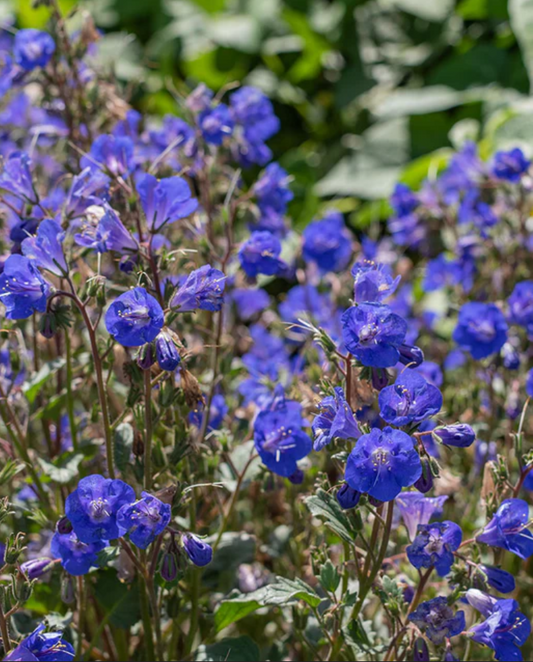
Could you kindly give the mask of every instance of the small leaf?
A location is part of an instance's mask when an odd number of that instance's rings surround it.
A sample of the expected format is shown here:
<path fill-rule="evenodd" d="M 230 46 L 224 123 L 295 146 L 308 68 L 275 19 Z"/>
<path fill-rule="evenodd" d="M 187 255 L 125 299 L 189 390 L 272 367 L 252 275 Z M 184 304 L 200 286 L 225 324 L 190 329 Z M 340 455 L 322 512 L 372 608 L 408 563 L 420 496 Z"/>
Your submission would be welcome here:
<path fill-rule="evenodd" d="M 304 501 L 313 516 L 324 518 L 326 525 L 340 537 L 347 542 L 353 542 L 356 534 L 347 515 L 343 511 L 334 497 L 321 489 L 318 489 L 315 495 L 307 498 Z"/>
<path fill-rule="evenodd" d="M 66 360 L 63 358 L 58 358 L 44 364 L 38 372 L 27 382 L 22 386 L 22 390 L 31 405 L 33 403 L 40 392 L 45 383 L 49 381 L 52 376 L 66 364 Z"/>
<path fill-rule="evenodd" d="M 42 468 L 44 473 L 54 482 L 64 485 L 69 483 L 72 479 L 78 475 L 79 465 L 84 458 L 83 454 L 76 454 L 69 457 L 69 459 L 60 466 L 39 457 L 38 461 Z"/>
<path fill-rule="evenodd" d="M 337 569 L 333 564 L 329 558 L 322 567 L 320 571 L 320 580 L 321 584 L 325 590 L 334 593 L 338 587 L 340 582 L 340 577 L 338 573 Z"/>
<path fill-rule="evenodd" d="M 124 472 L 130 462 L 134 438 L 134 432 L 132 426 L 128 423 L 122 423 L 116 427 L 113 437 L 114 458 L 117 468 L 122 472 Z"/>
<path fill-rule="evenodd" d="M 198 662 L 259 662 L 260 658 L 260 652 L 256 643 L 250 637 L 244 636 L 243 637 L 222 639 L 221 641 L 210 645 L 203 645 L 198 648 L 193 659 Z"/>

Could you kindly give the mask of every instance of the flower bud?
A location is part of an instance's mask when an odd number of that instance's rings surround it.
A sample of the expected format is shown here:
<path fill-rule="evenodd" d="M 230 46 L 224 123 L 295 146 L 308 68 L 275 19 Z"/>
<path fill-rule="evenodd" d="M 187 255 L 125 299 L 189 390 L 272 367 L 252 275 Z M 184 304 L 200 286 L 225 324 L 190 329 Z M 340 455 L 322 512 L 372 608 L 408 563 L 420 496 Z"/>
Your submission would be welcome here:
<path fill-rule="evenodd" d="M 171 549 L 172 545 L 170 545 L 163 555 L 160 567 L 160 572 L 161 576 L 166 582 L 171 582 L 177 578 L 179 568 L 177 552 Z"/>
<path fill-rule="evenodd" d="M 352 488 L 346 483 L 344 483 L 337 492 L 336 497 L 338 503 L 344 510 L 348 510 L 354 508 L 359 502 L 361 495 L 361 493 L 356 490 Z"/>
<path fill-rule="evenodd" d="M 24 537 L 24 533 L 20 533 L 15 536 L 14 535 L 10 535 L 6 543 L 6 547 L 4 557 L 4 563 L 11 565 L 16 564 L 20 556 L 25 548 L 23 544 Z"/>
<path fill-rule="evenodd" d="M 368 503 L 374 507 L 377 508 L 381 506 L 384 502 L 370 495 L 366 495 L 368 496 Z"/>
<path fill-rule="evenodd" d="M 441 442 L 450 446 L 461 447 L 469 447 L 475 440 L 476 435 L 472 427 L 466 424 L 458 423 L 441 427 L 434 429 L 434 434 Z"/>
<path fill-rule="evenodd" d="M 31 581 L 29 581 L 23 573 L 19 571 L 16 575 L 11 577 L 12 581 L 11 590 L 14 598 L 16 602 L 23 604 L 28 600 L 31 595 L 32 591 L 32 586 Z"/>
<path fill-rule="evenodd" d="M 75 585 L 74 580 L 72 576 L 67 574 L 62 577 L 61 586 L 61 592 L 60 590 L 61 600 L 66 604 L 71 604 L 75 602 L 76 596 Z"/>
<path fill-rule="evenodd" d="M 155 340 L 156 353 L 157 361 L 161 369 L 172 372 L 176 370 L 181 361 L 181 358 L 179 354 L 175 335 L 168 328 L 164 328 L 158 335 Z"/>
<path fill-rule="evenodd" d="M 29 581 L 37 579 L 43 576 L 52 566 L 54 562 L 49 558 L 38 558 L 21 563 L 20 570 Z"/>
<path fill-rule="evenodd" d="M 50 312 L 45 312 L 41 317 L 39 324 L 39 331 L 46 339 L 50 339 L 54 337 L 57 331 L 57 326 L 56 319 L 54 313 Z"/>
<path fill-rule="evenodd" d="M 419 479 L 414 483 L 414 487 L 420 492 L 424 494 L 430 491 L 433 486 L 433 475 L 431 469 L 430 463 L 427 457 L 422 457 L 421 460 L 422 469 L 422 473 Z"/>
<path fill-rule="evenodd" d="M 205 406 L 205 401 L 197 379 L 185 368 L 181 367 L 179 372 L 181 384 L 184 394 L 186 403 L 189 408 L 194 410 L 198 405 L 198 403 L 203 403 Z"/>
<path fill-rule="evenodd" d="M 512 574 L 506 571 L 496 567 L 483 565 L 478 566 L 486 576 L 488 584 L 501 593 L 512 593 L 515 589 L 515 580 Z"/>
<path fill-rule="evenodd" d="M 57 522 L 56 527 L 57 532 L 62 535 L 71 533 L 73 529 L 72 525 L 68 518 L 64 516 Z"/>
<path fill-rule="evenodd" d="M 156 358 L 153 343 L 146 343 L 140 347 L 137 353 L 136 360 L 138 366 L 143 370 L 149 370 L 155 362 Z"/>
<path fill-rule="evenodd" d="M 429 662 L 430 660 L 429 650 L 426 641 L 422 637 L 418 637 L 415 641 L 413 649 L 413 658 L 414 662 Z"/>
<path fill-rule="evenodd" d="M 304 472 L 300 469 L 296 469 L 296 471 L 288 477 L 288 480 L 293 484 L 298 485 L 303 483 L 304 479 Z"/>
<path fill-rule="evenodd" d="M 372 384 L 373 388 L 379 391 L 383 390 L 387 386 L 389 382 L 387 373 L 385 369 L 377 368 L 372 368 L 371 377 Z"/>
<path fill-rule="evenodd" d="M 212 559 L 213 552 L 211 546 L 203 541 L 198 537 L 190 533 L 186 533 L 182 538 L 183 546 L 189 558 L 194 565 L 202 567 L 210 563 Z"/>
<path fill-rule="evenodd" d="M 404 365 L 411 365 L 411 367 L 416 367 L 420 365 L 424 360 L 424 353 L 418 346 L 402 344 L 398 347 L 399 355 L 400 353 L 399 361 Z"/>

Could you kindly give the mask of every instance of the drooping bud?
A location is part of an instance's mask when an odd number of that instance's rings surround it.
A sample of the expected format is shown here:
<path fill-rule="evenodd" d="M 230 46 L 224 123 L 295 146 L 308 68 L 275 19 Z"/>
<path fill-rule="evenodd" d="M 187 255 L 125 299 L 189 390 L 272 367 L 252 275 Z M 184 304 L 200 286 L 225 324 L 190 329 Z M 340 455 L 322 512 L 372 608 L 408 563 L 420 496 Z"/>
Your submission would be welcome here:
<path fill-rule="evenodd" d="M 38 558 L 21 563 L 20 570 L 29 581 L 37 579 L 41 577 L 54 565 L 54 561 L 49 558 Z"/>
<path fill-rule="evenodd" d="M 189 558 L 194 565 L 202 567 L 210 563 L 213 555 L 213 551 L 210 545 L 206 543 L 198 537 L 191 533 L 186 533 L 182 538 L 183 546 Z"/>
<path fill-rule="evenodd" d="M 149 370 L 156 361 L 156 357 L 155 350 L 153 343 L 146 343 L 140 347 L 137 353 L 136 360 L 138 366 L 143 370 Z"/>
<path fill-rule="evenodd" d="M 398 347 L 399 355 L 400 353 L 399 361 L 404 365 L 411 365 L 412 367 L 416 367 L 420 365 L 424 360 L 424 353 L 418 346 L 412 345 L 403 344 Z"/>
<path fill-rule="evenodd" d="M 346 483 L 344 483 L 337 492 L 336 497 L 339 504 L 344 510 L 348 510 L 354 508 L 358 504 L 361 497 L 361 493 L 356 490 L 352 488 Z"/>
<path fill-rule="evenodd" d="M 414 662 L 429 662 L 430 660 L 429 650 L 426 641 L 422 637 L 418 637 L 415 641 L 413 649 L 413 658 Z"/>
<path fill-rule="evenodd" d="M 414 483 L 414 487 L 420 492 L 424 494 L 428 492 L 432 489 L 433 485 L 433 476 L 430 463 L 428 457 L 422 457 L 421 460 L 422 469 L 422 473 L 419 479 Z"/>
<path fill-rule="evenodd" d="M 64 516 L 57 522 L 56 527 L 57 532 L 62 535 L 71 533 L 73 529 L 72 525 L 68 518 Z"/>
<path fill-rule="evenodd" d="M 288 477 L 288 480 L 293 484 L 298 485 L 303 483 L 304 477 L 304 472 L 300 469 L 296 469 L 296 471 Z"/>

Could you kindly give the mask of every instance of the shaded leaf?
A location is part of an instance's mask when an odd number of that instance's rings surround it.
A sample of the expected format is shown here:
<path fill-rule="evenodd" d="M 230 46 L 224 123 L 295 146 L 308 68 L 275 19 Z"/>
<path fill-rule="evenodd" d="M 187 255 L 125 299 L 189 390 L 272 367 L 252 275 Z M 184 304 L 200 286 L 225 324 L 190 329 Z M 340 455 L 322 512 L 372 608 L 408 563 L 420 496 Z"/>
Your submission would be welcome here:
<path fill-rule="evenodd" d="M 208 645 L 203 645 L 198 648 L 193 659 L 198 662 L 259 662 L 260 658 L 260 652 L 256 643 L 250 637 L 244 636 L 236 638 L 226 638 L 214 644 Z"/>
<path fill-rule="evenodd" d="M 304 500 L 305 504 L 313 515 L 324 519 L 326 525 L 346 542 L 353 542 L 356 534 L 348 517 L 338 504 L 336 498 L 319 488 L 315 495 L 309 497 Z"/>

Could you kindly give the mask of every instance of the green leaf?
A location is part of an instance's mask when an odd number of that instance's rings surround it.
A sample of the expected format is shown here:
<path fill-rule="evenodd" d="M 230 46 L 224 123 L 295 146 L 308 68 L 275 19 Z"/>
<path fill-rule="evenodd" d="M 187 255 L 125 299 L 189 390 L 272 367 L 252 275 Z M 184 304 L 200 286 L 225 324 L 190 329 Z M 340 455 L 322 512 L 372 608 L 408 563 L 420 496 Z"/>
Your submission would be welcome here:
<path fill-rule="evenodd" d="M 65 366 L 66 362 L 65 358 L 57 358 L 44 364 L 38 372 L 27 382 L 21 387 L 30 404 L 34 404 L 33 403 L 43 387 L 57 371 L 61 369 Z"/>
<path fill-rule="evenodd" d="M 216 631 L 219 632 L 230 625 L 239 621 L 244 618 L 249 614 L 260 608 L 263 604 L 265 589 L 263 588 L 248 594 L 239 594 L 232 598 L 222 601 L 215 613 L 214 619 L 215 623 Z"/>
<path fill-rule="evenodd" d="M 422 19 L 435 22 L 442 22 L 452 13 L 455 2 L 454 0 L 438 0 L 431 2 L 422 2 L 419 0 L 381 0 L 380 4 L 386 7 L 393 7 L 414 15 Z"/>
<path fill-rule="evenodd" d="M 98 562 L 100 568 L 108 566 L 111 562 L 117 559 L 120 553 L 120 549 L 121 548 L 117 547 L 108 546 L 103 549 L 97 554 Z"/>
<path fill-rule="evenodd" d="M 42 458 L 38 457 L 38 461 L 46 475 L 54 482 L 63 485 L 67 484 L 78 475 L 79 465 L 84 458 L 84 454 L 76 454 L 71 456 L 59 466 Z"/>
<path fill-rule="evenodd" d="M 134 438 L 134 431 L 132 426 L 128 423 L 122 423 L 116 427 L 113 437 L 114 451 L 114 458 L 117 468 L 122 472 L 124 472 L 130 462 Z"/>
<path fill-rule="evenodd" d="M 96 574 L 97 580 L 94 586 L 94 592 L 97 600 L 106 614 L 110 612 L 109 622 L 114 626 L 118 628 L 130 628 L 140 620 L 139 597 L 139 589 L 136 581 L 129 584 L 121 583 L 117 576 L 116 570 L 110 569 L 108 570 L 101 570 Z"/>
<path fill-rule="evenodd" d="M 355 538 L 356 534 L 348 517 L 339 505 L 334 497 L 321 489 L 318 489 L 315 495 L 309 497 L 303 500 L 313 516 L 324 518 L 326 525 L 340 537 L 347 542 L 353 542 Z"/>
<path fill-rule="evenodd" d="M 245 636 L 236 638 L 226 638 L 214 644 L 200 646 L 194 655 L 194 660 L 198 662 L 259 662 L 260 658 L 260 652 L 256 643 L 250 637 Z"/>
<path fill-rule="evenodd" d="M 320 580 L 321 584 L 325 590 L 334 593 L 338 587 L 340 582 L 340 577 L 338 573 L 337 569 L 333 564 L 329 558 L 322 567 L 320 571 Z"/>
<path fill-rule="evenodd" d="M 266 586 L 265 604 L 270 605 L 283 605 L 300 599 L 313 608 L 316 608 L 322 600 L 310 586 L 300 579 L 291 580 L 277 576 L 277 583 Z"/>
<path fill-rule="evenodd" d="M 530 0 L 509 0 L 508 4 L 511 26 L 518 41 L 522 53 L 522 57 L 528 73 L 530 84 L 530 89 L 533 89 L 533 2 Z"/>

